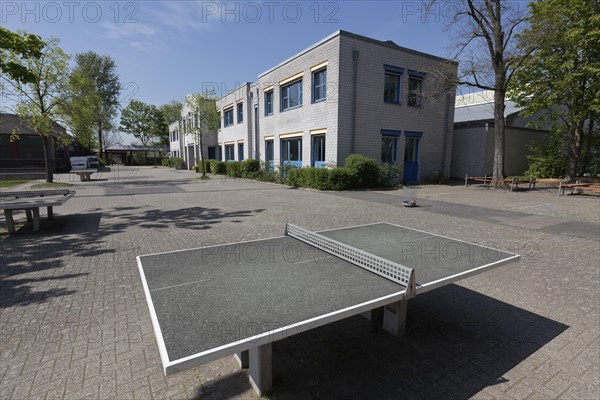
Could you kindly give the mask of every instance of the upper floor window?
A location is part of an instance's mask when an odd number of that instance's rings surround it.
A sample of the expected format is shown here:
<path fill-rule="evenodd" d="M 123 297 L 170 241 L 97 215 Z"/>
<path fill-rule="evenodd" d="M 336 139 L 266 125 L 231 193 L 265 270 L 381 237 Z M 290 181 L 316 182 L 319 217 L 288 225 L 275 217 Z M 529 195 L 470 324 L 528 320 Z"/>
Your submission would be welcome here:
<path fill-rule="evenodd" d="M 273 113 L 273 92 L 272 90 L 268 92 L 265 92 L 265 116 L 272 115 Z"/>
<path fill-rule="evenodd" d="M 300 79 L 285 85 L 281 87 L 281 110 L 284 111 L 293 108 L 298 107 L 302 105 L 302 79 Z"/>
<path fill-rule="evenodd" d="M 224 126 L 226 127 L 230 126 L 234 124 L 233 115 L 233 107 L 225 110 L 224 111 Z"/>
<path fill-rule="evenodd" d="M 414 71 L 409 71 L 408 89 L 408 93 L 407 106 L 420 107 L 423 93 L 423 83 L 425 74 Z"/>
<path fill-rule="evenodd" d="M 387 65 L 384 65 L 385 74 L 384 87 L 384 102 L 389 103 L 400 104 L 401 94 L 401 77 L 404 70 L 403 68 L 395 67 Z"/>
<path fill-rule="evenodd" d="M 237 106 L 237 122 L 238 124 L 243 122 L 243 103 L 238 103 Z"/>
<path fill-rule="evenodd" d="M 327 70 L 328 69 L 324 68 L 317 71 L 313 72 L 313 84 L 312 93 L 313 97 L 312 102 L 318 102 L 326 99 Z"/>

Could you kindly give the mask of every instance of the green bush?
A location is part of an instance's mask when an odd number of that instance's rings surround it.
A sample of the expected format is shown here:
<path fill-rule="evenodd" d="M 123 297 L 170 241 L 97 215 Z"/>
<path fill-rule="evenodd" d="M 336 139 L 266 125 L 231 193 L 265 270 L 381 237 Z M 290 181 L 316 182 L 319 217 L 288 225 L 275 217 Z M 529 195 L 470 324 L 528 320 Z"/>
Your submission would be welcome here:
<path fill-rule="evenodd" d="M 352 175 L 353 185 L 354 188 L 370 188 L 379 186 L 380 182 L 380 166 L 375 160 L 358 154 L 352 154 L 347 157 L 344 163 L 344 168 Z"/>
<path fill-rule="evenodd" d="M 292 186 L 305 187 L 320 190 L 342 190 L 351 189 L 354 184 L 354 176 L 346 167 L 337 167 L 329 169 L 323 168 L 308 168 L 294 168 L 288 171 L 287 176 L 287 183 Z"/>
<path fill-rule="evenodd" d="M 241 162 L 237 161 L 229 161 L 225 163 L 226 165 L 226 174 L 231 177 L 241 177 L 242 173 L 241 164 Z"/>
<path fill-rule="evenodd" d="M 169 167 L 171 166 L 170 163 L 170 159 L 163 159 L 161 163 L 161 165 L 165 167 Z"/>
<path fill-rule="evenodd" d="M 210 167 L 211 173 L 216 174 L 226 174 L 227 170 L 226 169 L 226 162 L 215 160 L 210 160 Z"/>
<path fill-rule="evenodd" d="M 260 161 L 258 160 L 253 159 L 249 159 L 241 162 L 241 170 L 242 176 L 247 177 L 248 174 L 257 173 L 260 171 Z"/>
<path fill-rule="evenodd" d="M 396 164 L 384 163 L 380 165 L 380 182 L 382 186 L 387 187 L 394 187 L 398 186 L 401 182 L 401 168 Z"/>

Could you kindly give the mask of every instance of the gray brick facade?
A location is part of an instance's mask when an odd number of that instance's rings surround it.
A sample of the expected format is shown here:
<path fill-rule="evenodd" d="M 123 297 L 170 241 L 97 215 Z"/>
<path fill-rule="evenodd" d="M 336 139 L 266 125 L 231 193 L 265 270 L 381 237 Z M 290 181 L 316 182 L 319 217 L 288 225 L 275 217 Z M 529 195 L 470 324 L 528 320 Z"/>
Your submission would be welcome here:
<path fill-rule="evenodd" d="M 234 146 L 234 160 L 254 158 L 266 161 L 266 142 L 272 143 L 272 160 L 274 165 L 280 165 L 285 158 L 295 161 L 298 155 L 285 157 L 282 146 L 301 146 L 298 166 L 312 166 L 318 160 L 320 166 L 341 165 L 349 154 L 358 153 L 378 160 L 382 159 L 382 133 L 394 135 L 394 162 L 403 168 L 405 139 L 410 136 L 418 139 L 416 160 L 418 164 L 414 181 L 419 181 L 430 175 L 449 175 L 452 144 L 452 124 L 454 116 L 454 87 L 444 87 L 442 76 L 455 76 L 457 64 L 441 58 L 401 47 L 390 41 L 385 42 L 343 31 L 338 31 L 260 75 L 255 83 L 246 83 L 219 99 L 217 105 L 222 117 L 222 124 L 218 136 L 218 144 L 221 148 L 222 159 L 232 158 L 225 146 Z M 398 103 L 391 104 L 384 101 L 386 67 L 393 68 L 400 81 Z M 422 83 L 422 90 L 417 104 L 409 105 L 409 79 L 416 76 Z M 315 73 L 326 70 L 325 98 L 315 100 Z M 325 146 L 324 159 L 318 158 L 313 145 L 313 135 L 324 135 Z M 288 85 L 295 86 L 289 90 L 302 91 L 301 98 L 296 91 L 288 109 L 282 105 Z M 233 113 L 233 122 L 226 127 L 225 113 L 230 109 Z M 270 92 L 272 97 L 272 113 L 267 113 L 266 97 Z M 238 103 L 243 107 L 243 122 L 238 122 Z M 243 158 L 239 153 L 243 142 Z"/>

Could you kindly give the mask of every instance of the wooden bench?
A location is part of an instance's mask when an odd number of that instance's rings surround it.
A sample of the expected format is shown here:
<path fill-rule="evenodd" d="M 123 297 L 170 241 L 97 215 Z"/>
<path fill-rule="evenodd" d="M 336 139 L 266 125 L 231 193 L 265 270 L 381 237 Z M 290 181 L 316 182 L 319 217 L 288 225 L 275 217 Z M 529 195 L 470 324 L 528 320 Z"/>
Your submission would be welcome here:
<path fill-rule="evenodd" d="M 528 189 L 534 189 L 537 182 L 536 178 L 531 178 L 528 180 L 512 178 L 510 179 L 506 179 L 499 181 L 502 183 L 510 186 L 510 190 L 513 191 L 517 189 L 519 184 L 528 184 Z M 483 182 L 484 185 L 491 184 L 495 182 L 492 176 L 476 177 L 470 177 L 466 174 L 465 181 L 465 187 L 470 186 L 469 181 L 478 182 Z"/>
<path fill-rule="evenodd" d="M 589 191 L 596 192 L 594 191 L 600 192 L 600 185 L 593 185 L 590 183 L 581 183 L 579 180 L 574 183 L 569 183 L 564 181 L 560 181 L 558 188 L 558 196 L 564 195 L 566 189 L 571 189 L 571 194 L 579 194 L 583 191 Z"/>
<path fill-rule="evenodd" d="M 34 191 L 12 192 L 0 192 L 0 209 L 4 209 L 7 227 L 9 233 L 16 233 L 13 216 L 14 210 L 23 210 L 26 212 L 27 220 L 33 222 L 33 231 L 38 231 L 40 228 L 40 207 L 47 207 L 47 211 L 48 219 L 53 219 L 53 207 L 61 205 L 74 195 L 75 191 L 63 190 L 49 190 L 45 191 Z"/>

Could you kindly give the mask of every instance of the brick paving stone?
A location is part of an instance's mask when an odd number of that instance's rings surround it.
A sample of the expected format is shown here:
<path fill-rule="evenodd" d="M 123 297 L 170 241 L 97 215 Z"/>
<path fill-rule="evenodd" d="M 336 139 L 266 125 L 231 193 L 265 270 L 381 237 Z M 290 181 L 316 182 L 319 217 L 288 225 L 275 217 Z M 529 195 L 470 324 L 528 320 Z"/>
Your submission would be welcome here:
<path fill-rule="evenodd" d="M 112 170 L 105 181 L 75 182 L 76 197 L 55 210 L 55 222 L 43 221 L 40 233 L 21 232 L 8 238 L 0 215 L 0 398 L 140 398 L 255 398 L 244 372 L 238 370 L 231 356 L 169 377 L 164 377 L 135 260 L 136 255 L 278 236 L 285 220 L 316 230 L 383 221 L 508 249 L 517 249 L 523 256 L 521 261 L 416 297 L 409 306 L 407 333 L 403 339 L 372 331 L 361 317 L 352 318 L 278 342 L 274 364 L 282 366 L 272 398 L 416 398 L 418 393 L 434 397 L 517 399 L 596 398 L 600 388 L 600 332 L 599 277 L 600 250 L 594 237 L 573 236 L 571 223 L 600 224 L 600 199 L 580 196 L 557 196 L 554 188 L 515 193 L 460 186 L 420 186 L 417 193 L 424 206 L 409 210 L 397 204 L 403 193 L 396 191 L 330 194 L 244 180 L 215 177 L 205 183 L 197 182 L 195 173 L 159 168 Z M 434 212 L 434 205 L 462 211 L 466 207 L 490 212 L 481 216 Z M 172 187 L 172 193 L 151 193 L 152 186 Z M 138 188 L 144 189 L 145 194 L 107 195 Z M 502 221 L 508 215 L 515 219 Z"/>

